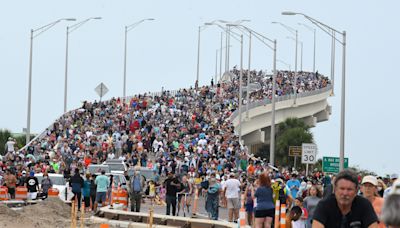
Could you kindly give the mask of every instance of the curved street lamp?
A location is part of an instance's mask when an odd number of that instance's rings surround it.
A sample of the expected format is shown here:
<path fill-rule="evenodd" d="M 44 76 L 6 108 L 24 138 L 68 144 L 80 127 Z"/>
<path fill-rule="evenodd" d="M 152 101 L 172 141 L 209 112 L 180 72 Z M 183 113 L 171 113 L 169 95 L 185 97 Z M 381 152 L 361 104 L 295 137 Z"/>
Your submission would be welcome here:
<path fill-rule="evenodd" d="M 31 123 L 31 105 L 32 85 L 32 67 L 33 47 L 33 39 L 40 35 L 44 32 L 48 30 L 57 24 L 62 21 L 74 21 L 77 19 L 73 18 L 62 18 L 43 26 L 36 29 L 31 29 L 30 36 L 30 50 L 29 65 L 29 69 L 28 90 L 28 94 L 27 121 L 26 140 L 26 144 L 28 144 L 30 140 L 30 135 L 31 131 L 30 127 Z M 35 32 L 39 32 L 36 34 L 35 36 Z"/>
<path fill-rule="evenodd" d="M 123 99 L 127 98 L 126 97 L 126 69 L 127 51 L 127 36 L 128 32 L 140 24 L 146 21 L 151 21 L 156 19 L 152 18 L 145 18 L 147 19 L 143 19 L 132 24 L 127 26 L 125 26 L 125 37 L 124 54 L 124 67 L 123 84 Z"/>
<path fill-rule="evenodd" d="M 280 22 L 271 22 L 274 24 L 278 24 L 285 28 L 286 29 L 295 36 L 296 40 L 295 51 L 295 60 L 294 85 L 294 105 L 296 105 L 297 93 L 297 59 L 298 41 L 298 33 L 297 29 L 295 29 Z"/>
<path fill-rule="evenodd" d="M 90 20 L 94 20 L 92 19 L 98 20 L 103 18 L 100 17 L 92 17 L 87 19 L 70 26 L 67 26 L 66 29 L 66 48 L 65 67 L 65 76 L 64 95 L 64 113 L 68 112 L 67 111 L 67 103 L 68 85 L 68 61 L 69 43 L 69 34 L 76 30 L 77 29 Z"/>
<path fill-rule="evenodd" d="M 340 171 L 344 169 L 345 139 L 345 85 L 346 73 L 345 75 L 346 69 L 346 31 L 341 32 L 317 20 L 302 13 L 286 11 L 281 13 L 284 15 L 301 15 L 318 27 L 330 36 L 334 40 L 335 40 L 341 44 L 343 49 L 342 54 L 342 77 L 341 100 L 341 114 L 340 135 L 340 164 L 339 169 Z M 336 33 L 342 35 L 342 41 L 338 40 L 335 36 Z"/>

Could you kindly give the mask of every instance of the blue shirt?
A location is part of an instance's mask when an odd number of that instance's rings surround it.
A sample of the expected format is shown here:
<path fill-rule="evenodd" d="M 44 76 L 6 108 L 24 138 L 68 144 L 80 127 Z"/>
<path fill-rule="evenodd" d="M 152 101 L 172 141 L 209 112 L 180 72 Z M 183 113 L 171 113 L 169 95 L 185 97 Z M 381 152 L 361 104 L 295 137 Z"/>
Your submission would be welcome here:
<path fill-rule="evenodd" d="M 299 191 L 300 185 L 300 181 L 296 179 L 294 180 L 292 179 L 286 182 L 288 183 L 286 184 L 290 191 L 292 197 L 294 200 L 297 196 L 297 192 Z"/>
<path fill-rule="evenodd" d="M 107 192 L 108 186 L 110 185 L 110 181 L 108 177 L 104 175 L 101 175 L 97 176 L 95 180 L 95 184 L 97 185 L 97 192 Z"/>
<path fill-rule="evenodd" d="M 273 192 L 271 187 L 267 187 L 263 186 L 258 188 L 257 189 L 254 196 L 256 197 L 257 201 L 256 211 L 257 210 L 265 210 L 274 209 L 275 207 L 273 202 L 273 198 L 272 194 Z"/>
<path fill-rule="evenodd" d="M 83 189 L 82 193 L 84 197 L 89 197 L 90 195 L 90 180 L 85 180 L 84 183 L 83 187 L 82 191 Z"/>

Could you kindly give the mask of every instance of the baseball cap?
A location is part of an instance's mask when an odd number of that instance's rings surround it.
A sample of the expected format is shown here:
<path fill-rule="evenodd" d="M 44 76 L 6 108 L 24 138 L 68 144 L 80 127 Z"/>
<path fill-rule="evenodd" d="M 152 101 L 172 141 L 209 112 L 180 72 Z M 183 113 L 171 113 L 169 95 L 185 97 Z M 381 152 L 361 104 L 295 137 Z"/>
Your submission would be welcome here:
<path fill-rule="evenodd" d="M 366 176 L 362 179 L 362 183 L 360 184 L 370 183 L 374 185 L 375 186 L 379 185 L 378 184 L 377 178 L 375 176 L 369 175 L 367 176 Z"/>
<path fill-rule="evenodd" d="M 393 184 L 391 188 L 390 194 L 393 194 L 400 195 L 400 180 L 396 180 Z"/>
<path fill-rule="evenodd" d="M 395 173 L 390 175 L 390 179 L 398 179 L 398 174 Z"/>

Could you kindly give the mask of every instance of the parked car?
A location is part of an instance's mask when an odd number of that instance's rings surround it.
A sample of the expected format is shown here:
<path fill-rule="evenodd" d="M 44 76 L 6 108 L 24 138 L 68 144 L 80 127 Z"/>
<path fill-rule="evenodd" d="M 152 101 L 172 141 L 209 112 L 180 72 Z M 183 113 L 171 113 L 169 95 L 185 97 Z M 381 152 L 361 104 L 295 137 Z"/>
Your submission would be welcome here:
<path fill-rule="evenodd" d="M 110 173 L 111 171 L 109 166 L 107 165 L 100 164 L 102 165 L 96 164 L 90 164 L 87 168 L 86 173 L 89 172 L 89 173 L 98 175 L 99 174 L 104 170 L 106 173 Z"/>
<path fill-rule="evenodd" d="M 71 201 L 74 195 L 72 192 L 68 182 L 67 182 L 62 174 L 57 174 L 49 173 L 48 175 L 51 181 L 52 181 L 53 187 L 54 188 L 58 189 L 59 193 L 59 195 L 58 195 L 61 200 L 66 203 L 71 203 Z M 41 189 L 41 183 L 43 179 L 43 173 L 37 173 L 34 175 L 36 176 L 39 182 L 39 186 Z"/>
<path fill-rule="evenodd" d="M 152 169 L 145 167 L 140 167 L 139 170 L 138 170 L 144 179 L 146 181 L 154 179 L 154 173 L 153 169 Z M 135 171 L 135 167 L 130 167 L 128 170 L 128 176 L 131 177 L 133 176 Z"/>
<path fill-rule="evenodd" d="M 103 165 L 108 165 L 110 169 L 110 171 L 112 171 L 116 173 L 120 173 L 125 175 L 125 174 L 128 169 L 128 167 L 123 160 L 117 159 L 113 159 L 111 160 L 105 160 L 107 161 L 103 162 Z"/>

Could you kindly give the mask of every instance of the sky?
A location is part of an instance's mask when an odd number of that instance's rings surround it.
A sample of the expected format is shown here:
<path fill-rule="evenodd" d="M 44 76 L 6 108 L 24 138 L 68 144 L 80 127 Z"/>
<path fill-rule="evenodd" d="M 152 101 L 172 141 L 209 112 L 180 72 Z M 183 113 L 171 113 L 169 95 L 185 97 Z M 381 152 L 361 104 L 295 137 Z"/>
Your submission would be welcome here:
<path fill-rule="evenodd" d="M 312 71 L 313 57 L 313 33 L 297 23 L 314 26 L 302 16 L 282 16 L 281 11 L 301 12 L 347 34 L 346 69 L 345 157 L 349 157 L 349 164 L 373 171 L 381 175 L 400 173 L 398 140 L 400 127 L 398 93 L 400 78 L 395 70 L 400 58 L 399 32 L 398 28 L 400 1 L 348 1 L 344 0 L 328 1 L 310 0 L 306 1 L 224 0 L 207 0 L 197 1 L 185 0 L 109 1 L 105 0 L 31 1 L 2 1 L 0 9 L 0 107 L 0 127 L 19 133 L 27 125 L 27 113 L 30 31 L 62 18 L 76 18 L 77 22 L 61 22 L 33 39 L 31 132 L 40 133 L 63 113 L 64 92 L 66 27 L 91 17 L 102 17 L 102 20 L 91 20 L 69 35 L 68 86 L 68 110 L 79 107 L 84 100 L 94 101 L 100 99 L 93 89 L 102 82 L 110 89 L 103 100 L 123 95 L 124 27 L 146 18 L 154 18 L 154 21 L 146 21 L 129 32 L 127 46 L 127 95 L 159 90 L 163 87 L 169 89 L 187 88 L 195 83 L 197 60 L 198 26 L 214 20 L 234 21 L 249 19 L 243 24 L 271 39 L 277 39 L 278 45 L 277 58 L 294 66 L 295 41 L 285 38 L 291 35 L 285 28 L 270 22 L 277 21 L 299 30 L 299 40 L 303 42 L 303 71 Z M 337 43 L 335 61 L 335 95 L 327 100 L 332 106 L 332 114 L 329 120 L 318 124 L 312 130 L 318 149 L 318 156 L 339 156 L 339 148 L 342 63 L 342 46 Z M 220 28 L 210 25 L 201 32 L 200 61 L 200 84 L 208 84 L 215 74 L 216 52 L 220 47 Z M 331 38 L 317 27 L 316 44 L 316 68 L 320 73 L 330 77 L 331 55 Z M 258 41 L 252 41 L 251 69 L 272 71 L 272 52 Z M 240 65 L 240 44 L 232 39 L 230 66 Z M 244 62 L 247 69 L 248 44 L 245 38 L 244 47 Z M 278 69 L 288 69 L 283 63 L 277 63 Z"/>

